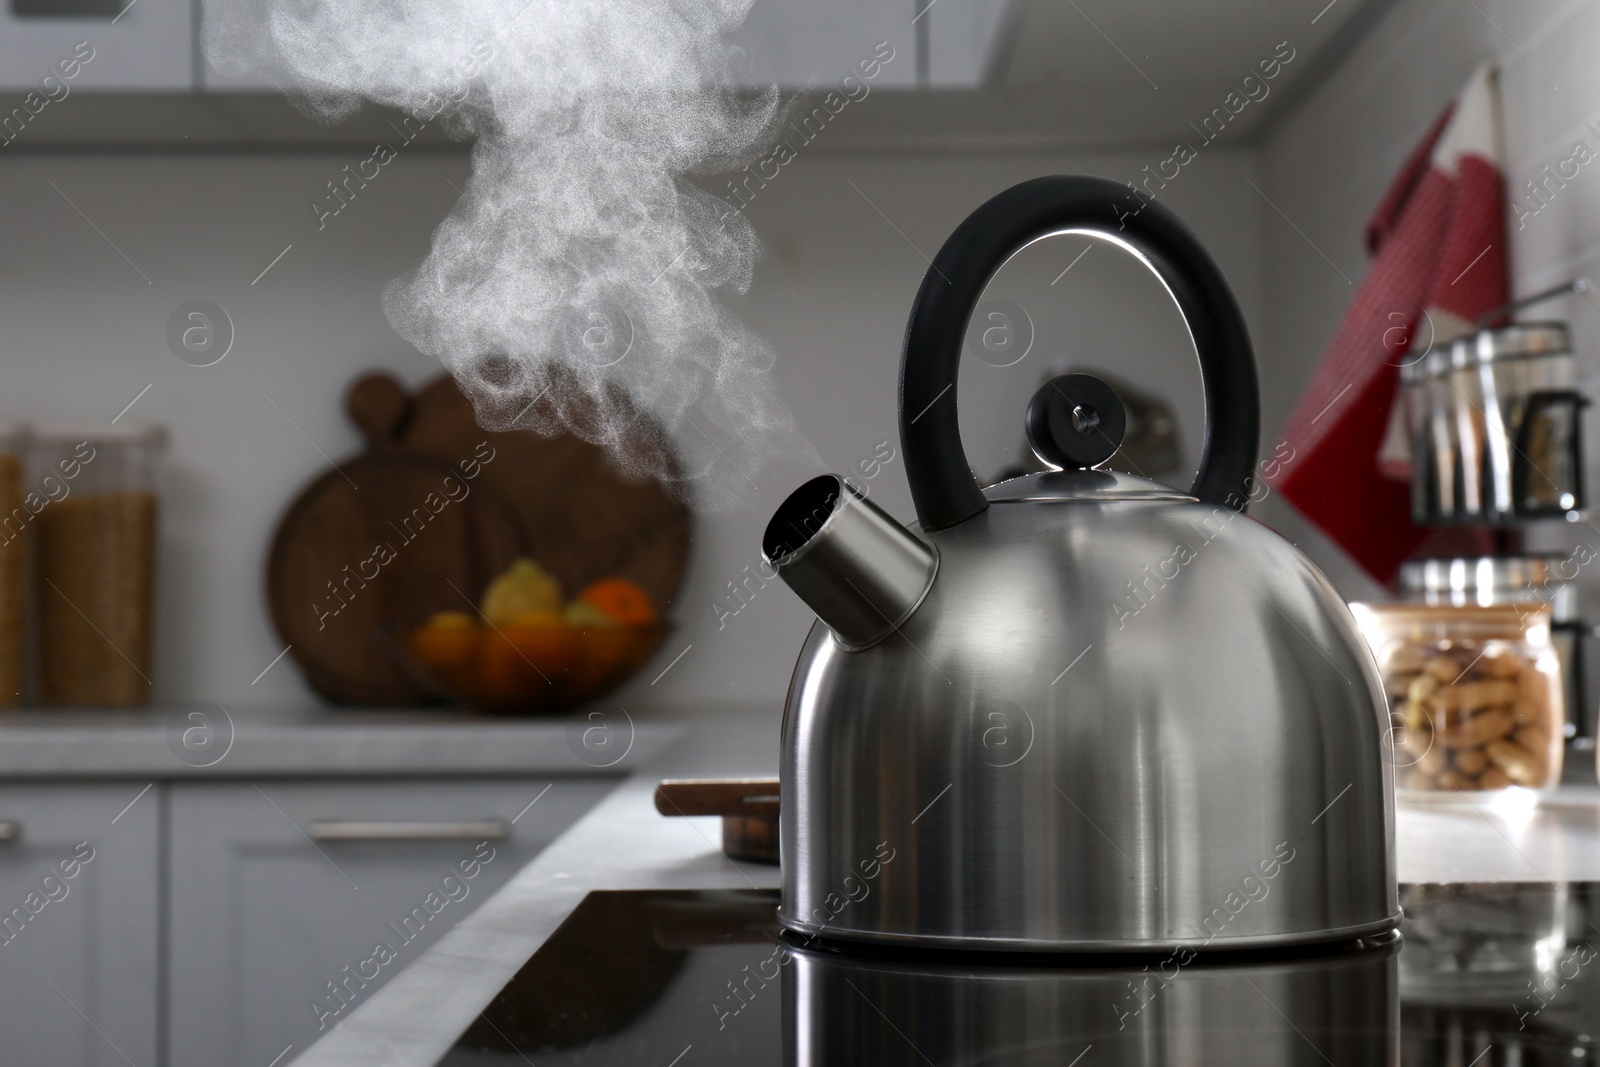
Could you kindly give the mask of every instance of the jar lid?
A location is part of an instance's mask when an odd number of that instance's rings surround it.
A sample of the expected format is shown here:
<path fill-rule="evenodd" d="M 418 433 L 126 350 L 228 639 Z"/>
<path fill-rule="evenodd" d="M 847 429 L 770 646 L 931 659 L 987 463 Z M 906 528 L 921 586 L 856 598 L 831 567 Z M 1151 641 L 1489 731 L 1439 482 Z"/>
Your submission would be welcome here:
<path fill-rule="evenodd" d="M 1537 620 L 1540 615 L 1548 615 L 1548 607 L 1544 605 L 1431 605 L 1397 602 L 1364 603 L 1360 605 L 1364 611 L 1391 618 L 1424 621 L 1443 621 L 1458 620 L 1478 622 L 1491 622 Z"/>
<path fill-rule="evenodd" d="M 1443 639 L 1491 639 L 1548 641 L 1551 610 L 1547 604 L 1497 605 L 1493 606 L 1401 603 L 1352 603 L 1350 607 L 1369 643 L 1376 645 L 1380 639 L 1436 640 Z"/>
<path fill-rule="evenodd" d="M 1400 565 L 1399 588 L 1404 593 L 1436 593 L 1458 591 L 1513 592 L 1536 586 L 1565 584 L 1569 579 L 1562 578 L 1553 568 L 1566 557 L 1556 555 L 1533 556 L 1432 558 L 1407 560 Z"/>
<path fill-rule="evenodd" d="M 1401 564 L 1397 588 L 1402 596 L 1432 604 L 1443 603 L 1458 605 L 1501 605 L 1511 603 L 1549 602 L 1556 622 L 1574 621 L 1577 616 L 1577 587 L 1572 577 L 1564 577 L 1560 569 L 1570 558 L 1560 555 L 1532 555 L 1528 556 L 1435 558 L 1406 560 Z"/>
<path fill-rule="evenodd" d="M 163 450 L 168 442 L 168 427 L 160 424 L 82 424 L 62 423 L 37 425 L 32 428 L 31 441 L 36 444 L 51 446 L 71 445 L 86 441 L 93 443 L 116 444 L 144 444 Z"/>
<path fill-rule="evenodd" d="M 1570 337 L 1566 324 L 1559 322 L 1514 324 L 1490 330 L 1482 330 L 1472 337 L 1464 339 L 1472 362 L 1484 364 L 1500 361 L 1566 355 L 1571 353 Z"/>

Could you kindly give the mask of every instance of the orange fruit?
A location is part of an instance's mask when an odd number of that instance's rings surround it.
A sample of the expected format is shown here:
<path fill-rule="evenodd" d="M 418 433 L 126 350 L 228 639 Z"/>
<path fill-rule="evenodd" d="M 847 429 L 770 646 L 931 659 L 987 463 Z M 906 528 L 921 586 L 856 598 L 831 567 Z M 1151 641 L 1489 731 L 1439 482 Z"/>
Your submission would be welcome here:
<path fill-rule="evenodd" d="M 426 625 L 442 628 L 467 629 L 477 629 L 478 621 L 474 615 L 468 612 L 456 610 L 439 611 L 431 615 L 427 621 Z"/>
<path fill-rule="evenodd" d="M 656 615 L 648 595 L 642 587 L 626 579 L 613 577 L 602 579 L 586 587 L 579 595 L 577 599 L 588 603 L 610 618 L 629 626 L 648 626 L 656 623 Z"/>
<path fill-rule="evenodd" d="M 478 650 L 476 679 L 470 689 L 470 696 L 474 703 L 493 710 L 514 710 L 520 705 L 528 702 L 535 686 L 547 689 L 506 635 L 490 630 L 485 633 Z"/>
<path fill-rule="evenodd" d="M 558 682 L 571 672 L 580 652 L 578 635 L 559 614 L 542 612 L 520 614 L 502 628 L 503 635 L 533 673 L 537 683 Z"/>
<path fill-rule="evenodd" d="M 412 632 L 410 644 L 410 654 L 421 666 L 436 670 L 459 666 L 471 660 L 475 654 L 480 636 L 479 628 L 471 617 L 459 612 L 444 612 L 431 617 L 426 623 Z"/>

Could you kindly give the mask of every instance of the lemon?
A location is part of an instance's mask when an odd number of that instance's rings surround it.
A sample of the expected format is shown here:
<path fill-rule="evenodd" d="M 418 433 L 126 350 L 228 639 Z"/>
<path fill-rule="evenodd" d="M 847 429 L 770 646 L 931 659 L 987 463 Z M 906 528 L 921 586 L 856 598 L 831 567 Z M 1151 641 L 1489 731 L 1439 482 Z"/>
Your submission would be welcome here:
<path fill-rule="evenodd" d="M 492 581 L 484 595 L 481 612 L 494 624 L 501 625 L 522 614 L 561 614 L 563 606 L 563 598 L 559 583 L 533 560 L 524 558 L 516 561 L 503 573 Z"/>

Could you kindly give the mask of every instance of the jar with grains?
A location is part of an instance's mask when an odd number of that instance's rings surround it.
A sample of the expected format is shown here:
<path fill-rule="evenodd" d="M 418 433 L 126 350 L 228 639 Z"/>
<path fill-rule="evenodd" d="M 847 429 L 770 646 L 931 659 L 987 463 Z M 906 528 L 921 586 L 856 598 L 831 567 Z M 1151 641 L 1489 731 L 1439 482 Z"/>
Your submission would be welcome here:
<path fill-rule="evenodd" d="M 1561 776 L 1565 714 L 1560 669 L 1550 633 L 1550 610 L 1547 605 L 1433 606 L 1406 604 L 1356 604 L 1351 607 L 1376 656 L 1388 700 L 1393 729 L 1387 755 L 1394 762 L 1396 790 L 1411 799 L 1481 793 L 1517 788 L 1540 791 L 1555 787 Z"/>
<path fill-rule="evenodd" d="M 149 701 L 158 523 L 154 468 L 167 436 L 162 426 L 38 427 L 29 448 L 30 483 L 39 487 L 45 501 L 35 517 L 38 580 L 36 586 L 39 701 L 48 706 L 134 707 Z"/>
<path fill-rule="evenodd" d="M 33 514 L 25 507 L 24 476 L 24 454 L 27 433 L 19 429 L 0 427 L 0 708 L 21 704 L 24 681 L 26 551 L 26 534 Z"/>

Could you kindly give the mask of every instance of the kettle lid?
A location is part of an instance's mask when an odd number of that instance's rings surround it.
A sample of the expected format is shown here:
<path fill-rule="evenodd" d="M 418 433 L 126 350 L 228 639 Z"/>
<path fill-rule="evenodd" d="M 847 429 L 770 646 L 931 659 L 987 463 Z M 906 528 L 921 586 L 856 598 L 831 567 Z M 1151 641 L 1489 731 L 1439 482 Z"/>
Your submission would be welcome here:
<path fill-rule="evenodd" d="M 1151 501 L 1158 500 L 1196 502 L 1196 496 L 1148 479 L 1110 470 L 1088 469 L 1066 469 L 1027 474 L 993 484 L 983 491 L 988 503 L 1044 503 L 1123 500 L 1132 501 Z"/>

